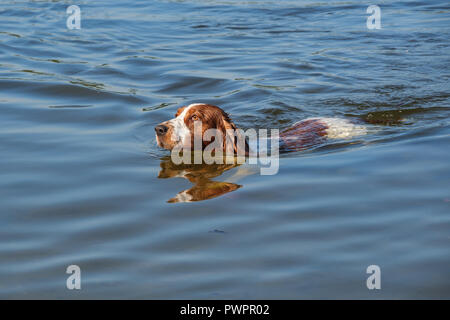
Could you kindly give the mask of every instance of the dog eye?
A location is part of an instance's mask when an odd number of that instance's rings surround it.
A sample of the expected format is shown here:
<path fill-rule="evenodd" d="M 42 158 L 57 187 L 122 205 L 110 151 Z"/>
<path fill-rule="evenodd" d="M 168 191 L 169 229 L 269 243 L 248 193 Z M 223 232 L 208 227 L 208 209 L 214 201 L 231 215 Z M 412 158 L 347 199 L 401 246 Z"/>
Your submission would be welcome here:
<path fill-rule="evenodd" d="M 194 121 L 200 120 L 198 119 L 200 118 L 196 115 L 194 115 L 190 118 Z"/>

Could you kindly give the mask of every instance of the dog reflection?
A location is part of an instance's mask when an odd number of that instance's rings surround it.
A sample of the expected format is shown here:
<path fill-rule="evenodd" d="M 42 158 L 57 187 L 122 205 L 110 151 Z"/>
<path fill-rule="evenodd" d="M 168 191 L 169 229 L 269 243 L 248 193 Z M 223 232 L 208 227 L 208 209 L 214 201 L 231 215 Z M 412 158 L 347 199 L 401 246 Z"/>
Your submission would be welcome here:
<path fill-rule="evenodd" d="M 172 162 L 170 158 L 167 158 L 162 160 L 160 164 L 161 170 L 159 173 L 158 178 L 173 178 L 178 177 L 187 179 L 193 184 L 192 188 L 180 192 L 174 197 L 168 200 L 169 203 L 184 202 L 189 202 L 200 201 L 214 198 L 233 191 L 241 187 L 241 185 L 229 182 L 212 181 L 212 179 L 221 175 L 225 172 L 239 165 L 237 164 L 213 164 L 209 165 L 205 164 L 181 164 L 177 165 Z"/>

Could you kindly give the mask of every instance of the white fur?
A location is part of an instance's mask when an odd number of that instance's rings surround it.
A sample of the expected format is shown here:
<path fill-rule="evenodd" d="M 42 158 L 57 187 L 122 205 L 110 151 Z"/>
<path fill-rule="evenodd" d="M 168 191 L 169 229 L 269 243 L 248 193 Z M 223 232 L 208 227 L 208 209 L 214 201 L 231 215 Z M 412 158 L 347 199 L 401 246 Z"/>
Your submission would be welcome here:
<path fill-rule="evenodd" d="M 180 142 L 181 141 L 184 145 L 185 139 L 189 136 L 190 132 L 189 129 L 186 125 L 184 119 L 186 114 L 191 107 L 195 105 L 191 104 L 184 109 L 182 113 L 175 118 L 168 121 L 168 123 L 173 126 L 172 134 L 172 138 L 171 136 L 172 141 Z"/>
<path fill-rule="evenodd" d="M 185 116 L 189 110 L 191 108 L 198 105 L 203 105 L 203 103 L 193 103 L 195 104 L 191 104 L 184 109 L 182 113 L 175 118 L 168 121 L 169 124 L 173 126 L 172 139 L 173 141 L 180 142 L 185 145 L 186 139 L 190 137 L 190 131 L 188 127 L 186 125 L 184 120 Z"/>
<path fill-rule="evenodd" d="M 327 138 L 332 139 L 345 139 L 363 135 L 367 134 L 367 128 L 363 125 L 359 125 L 353 123 L 347 119 L 337 118 L 309 118 L 301 121 L 312 120 L 318 120 L 326 124 L 328 128 L 327 130 Z"/>
<path fill-rule="evenodd" d="M 188 190 L 186 190 L 179 193 L 175 196 L 176 202 L 191 202 L 192 198 L 193 198 L 192 195 L 188 194 L 187 191 Z"/>

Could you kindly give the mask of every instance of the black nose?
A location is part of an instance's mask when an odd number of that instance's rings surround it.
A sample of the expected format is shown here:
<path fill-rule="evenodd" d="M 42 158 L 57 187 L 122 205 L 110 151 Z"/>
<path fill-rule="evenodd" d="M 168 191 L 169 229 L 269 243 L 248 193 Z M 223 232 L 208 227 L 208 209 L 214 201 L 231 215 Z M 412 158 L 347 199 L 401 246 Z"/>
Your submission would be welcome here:
<path fill-rule="evenodd" d="M 157 125 L 155 128 L 156 133 L 158 136 L 162 136 L 163 135 L 168 131 L 168 127 L 164 125 Z"/>

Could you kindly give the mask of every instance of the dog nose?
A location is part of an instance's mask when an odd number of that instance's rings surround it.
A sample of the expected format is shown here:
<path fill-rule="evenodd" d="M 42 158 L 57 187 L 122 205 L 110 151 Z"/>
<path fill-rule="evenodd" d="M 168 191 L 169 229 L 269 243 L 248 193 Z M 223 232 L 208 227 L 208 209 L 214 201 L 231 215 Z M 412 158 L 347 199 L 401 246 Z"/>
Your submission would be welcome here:
<path fill-rule="evenodd" d="M 158 136 L 162 136 L 163 135 L 168 131 L 168 127 L 164 125 L 157 125 L 155 128 L 156 133 Z"/>

